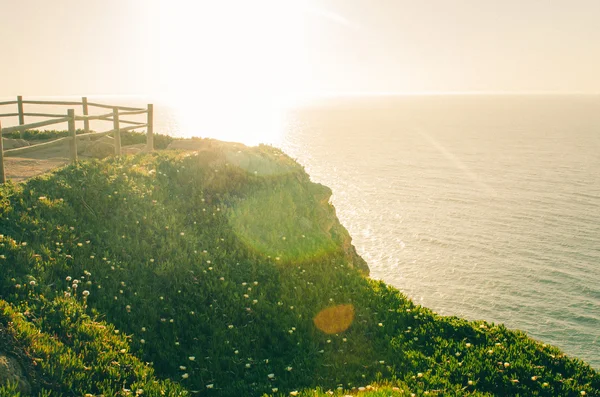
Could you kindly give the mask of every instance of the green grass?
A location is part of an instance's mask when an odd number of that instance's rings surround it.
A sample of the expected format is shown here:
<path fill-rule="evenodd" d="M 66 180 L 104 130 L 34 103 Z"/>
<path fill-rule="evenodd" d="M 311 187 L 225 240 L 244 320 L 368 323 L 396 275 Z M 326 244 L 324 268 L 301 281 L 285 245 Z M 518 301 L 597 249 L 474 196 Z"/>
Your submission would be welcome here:
<path fill-rule="evenodd" d="M 8 184 L 0 189 L 0 327 L 7 329 L 35 364 L 35 395 L 125 395 L 124 389 L 144 390 L 143 395 L 259 396 L 268 395 L 335 396 L 444 395 L 580 396 L 600 394 L 600 376 L 586 364 L 501 325 L 440 316 L 410 301 L 397 290 L 363 275 L 360 259 L 348 247 L 349 235 L 337 221 L 333 207 L 328 204 L 329 189 L 311 182 L 302 168 L 273 147 L 241 148 L 206 140 L 208 146 L 197 154 L 157 153 L 81 163 L 19 185 Z M 324 309 L 351 304 L 355 315 L 349 328 L 326 335 L 312 320 Z"/>

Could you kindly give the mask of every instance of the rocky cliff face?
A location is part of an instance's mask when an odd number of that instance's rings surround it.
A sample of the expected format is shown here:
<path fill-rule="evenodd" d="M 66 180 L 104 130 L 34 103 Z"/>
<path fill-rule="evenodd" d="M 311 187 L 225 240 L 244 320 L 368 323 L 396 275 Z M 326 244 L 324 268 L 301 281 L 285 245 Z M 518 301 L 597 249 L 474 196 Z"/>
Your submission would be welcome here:
<path fill-rule="evenodd" d="M 18 391 L 24 395 L 29 395 L 32 389 L 24 370 L 20 362 L 25 360 L 25 356 L 23 352 L 15 346 L 15 342 L 0 325 L 0 386 L 4 386 L 8 384 L 16 385 Z M 30 373 L 32 368 L 28 368 Z"/>

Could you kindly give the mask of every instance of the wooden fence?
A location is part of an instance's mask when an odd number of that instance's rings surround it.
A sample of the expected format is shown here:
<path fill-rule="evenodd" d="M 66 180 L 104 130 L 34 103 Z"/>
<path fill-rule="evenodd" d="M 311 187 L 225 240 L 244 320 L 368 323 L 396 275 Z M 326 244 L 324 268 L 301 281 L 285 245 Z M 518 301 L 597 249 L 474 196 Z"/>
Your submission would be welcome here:
<path fill-rule="evenodd" d="M 77 162 L 77 141 L 81 139 L 101 137 L 112 134 L 114 138 L 115 150 L 115 155 L 119 156 L 121 152 L 121 132 L 129 131 L 141 128 L 146 128 L 146 149 L 151 152 L 154 148 L 153 115 L 153 105 L 148 103 L 147 108 L 140 108 L 110 105 L 88 102 L 87 98 L 83 97 L 81 102 L 71 101 L 56 101 L 24 100 L 22 96 L 18 96 L 16 101 L 10 101 L 0 102 L 0 110 L 3 106 L 16 105 L 17 112 L 11 113 L 0 113 L 0 183 L 5 183 L 4 157 L 21 155 L 29 152 L 63 143 L 67 140 L 70 142 L 70 155 L 72 162 Z M 19 131 L 22 138 L 24 131 L 37 128 L 66 122 L 68 126 L 69 136 L 29 146 L 5 150 L 3 148 L 2 135 Z M 74 108 L 68 109 L 66 114 L 34 113 L 24 111 L 24 105 L 42 105 L 79 106 L 83 114 L 77 115 Z M 90 124 L 91 120 L 113 121 L 113 128 L 103 132 L 90 132 Z M 4 117 L 18 117 L 19 125 L 2 129 L 1 119 Z M 147 122 L 142 122 L 122 119 L 121 116 L 142 115 L 147 114 Z M 89 115 L 90 107 L 105 109 L 111 109 L 108 113 L 97 115 Z M 76 121 L 84 121 L 84 133 L 76 135 Z M 47 120 L 25 124 L 25 117 L 47 118 Z M 123 128 L 121 124 L 129 124 Z"/>

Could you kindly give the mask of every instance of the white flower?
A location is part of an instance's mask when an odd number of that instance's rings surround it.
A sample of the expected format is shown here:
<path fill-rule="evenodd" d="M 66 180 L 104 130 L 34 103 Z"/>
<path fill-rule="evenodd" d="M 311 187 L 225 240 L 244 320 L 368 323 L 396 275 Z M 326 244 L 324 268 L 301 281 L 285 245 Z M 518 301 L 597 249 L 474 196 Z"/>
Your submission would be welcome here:
<path fill-rule="evenodd" d="M 82 293 L 84 297 L 85 295 L 85 297 L 89 296 L 90 292 L 88 290 L 84 290 Z"/>
<path fill-rule="evenodd" d="M 180 366 L 180 368 L 179 366 L 180 370 L 186 370 L 186 366 Z"/>
<path fill-rule="evenodd" d="M 190 356 L 187 358 L 191 361 L 195 361 L 195 356 Z"/>
<path fill-rule="evenodd" d="M 180 376 L 184 379 L 187 379 L 189 376 L 189 374 L 187 373 L 185 373 Z"/>
<path fill-rule="evenodd" d="M 290 370 L 291 372 L 293 368 L 291 366 L 287 366 L 289 367 L 286 367 L 286 369 L 289 373 Z"/>
<path fill-rule="evenodd" d="M 273 373 L 269 374 L 266 376 L 270 379 L 273 379 L 275 376 L 275 374 Z"/>
<path fill-rule="evenodd" d="M 145 339 L 141 339 L 140 342 L 140 343 L 145 344 Z"/>
<path fill-rule="evenodd" d="M 36 284 L 37 283 L 33 280 L 31 280 L 30 283 L 31 286 L 35 286 Z"/>
<path fill-rule="evenodd" d="M 214 387 L 214 384 L 208 384 L 207 383 L 206 388 L 211 389 Z"/>
<path fill-rule="evenodd" d="M 71 276 L 67 276 L 66 279 L 66 281 L 70 282 L 72 279 L 72 277 Z"/>

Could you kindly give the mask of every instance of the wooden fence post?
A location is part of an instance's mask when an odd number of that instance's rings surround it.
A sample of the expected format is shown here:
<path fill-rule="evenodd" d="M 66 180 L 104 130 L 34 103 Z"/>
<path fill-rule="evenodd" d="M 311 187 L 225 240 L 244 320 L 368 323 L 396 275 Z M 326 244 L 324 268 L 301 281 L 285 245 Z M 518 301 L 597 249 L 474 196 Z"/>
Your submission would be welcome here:
<path fill-rule="evenodd" d="M 154 150 L 154 142 L 153 119 L 153 104 L 148 104 L 147 107 L 147 151 L 151 152 L 152 151 Z"/>
<path fill-rule="evenodd" d="M 22 96 L 17 96 L 17 103 L 18 111 L 19 125 L 23 125 L 25 124 L 24 119 L 23 100 Z M 22 140 L 24 132 L 24 131 L 20 131 L 20 137 Z"/>
<path fill-rule="evenodd" d="M 89 115 L 88 110 L 88 102 L 87 97 L 82 97 L 83 114 L 84 116 L 88 116 Z M 89 120 L 85 119 L 84 122 L 84 133 L 89 133 Z"/>
<path fill-rule="evenodd" d="M 4 184 L 6 181 L 4 167 L 3 141 L 1 119 L 0 122 L 0 184 Z"/>
<path fill-rule="evenodd" d="M 113 110 L 113 127 L 114 131 L 115 151 L 115 155 L 120 157 L 121 153 L 121 139 L 119 121 L 119 114 L 118 107 L 114 107 Z"/>
<path fill-rule="evenodd" d="M 77 162 L 77 148 L 75 118 L 75 113 L 74 109 L 68 109 L 68 118 L 69 116 L 68 125 L 69 134 L 71 137 L 70 145 L 71 159 L 74 164 Z"/>

